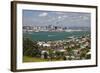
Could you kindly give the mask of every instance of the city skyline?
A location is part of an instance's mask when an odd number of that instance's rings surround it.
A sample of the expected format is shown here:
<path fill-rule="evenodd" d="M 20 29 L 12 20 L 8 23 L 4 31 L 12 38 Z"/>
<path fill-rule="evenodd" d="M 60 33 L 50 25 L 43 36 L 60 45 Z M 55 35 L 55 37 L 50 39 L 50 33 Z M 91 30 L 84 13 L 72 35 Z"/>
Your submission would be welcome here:
<path fill-rule="evenodd" d="M 33 10 L 23 10 L 23 17 L 22 15 L 23 19 L 22 18 L 23 22 L 23 26 L 46 26 L 51 25 L 55 26 L 70 27 L 75 27 L 73 26 L 78 27 L 90 27 L 91 21 L 91 14 L 90 13 L 86 13 L 80 12 L 82 13 L 78 12 L 68 12 L 54 11 L 47 11 Z"/>

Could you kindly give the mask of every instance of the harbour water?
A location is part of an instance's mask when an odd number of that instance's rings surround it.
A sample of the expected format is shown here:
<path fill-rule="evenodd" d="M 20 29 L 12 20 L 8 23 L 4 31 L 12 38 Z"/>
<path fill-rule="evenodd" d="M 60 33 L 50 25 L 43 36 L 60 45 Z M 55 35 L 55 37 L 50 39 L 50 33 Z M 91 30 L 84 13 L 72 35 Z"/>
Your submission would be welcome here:
<path fill-rule="evenodd" d="M 34 41 L 53 41 L 54 39 L 54 41 L 58 40 L 62 40 L 72 37 L 78 37 L 88 35 L 90 35 L 90 32 L 88 31 L 75 31 L 71 32 L 24 32 L 23 35 L 24 38 L 28 38 L 33 40 Z"/>

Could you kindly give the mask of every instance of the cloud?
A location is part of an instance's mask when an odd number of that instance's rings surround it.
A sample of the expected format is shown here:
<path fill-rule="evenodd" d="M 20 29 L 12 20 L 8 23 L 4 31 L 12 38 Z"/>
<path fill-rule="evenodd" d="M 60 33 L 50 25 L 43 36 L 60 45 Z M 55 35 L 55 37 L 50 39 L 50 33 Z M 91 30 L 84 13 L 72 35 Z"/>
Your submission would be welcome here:
<path fill-rule="evenodd" d="M 43 17 L 48 15 L 48 13 L 44 12 L 38 15 L 41 17 Z"/>
<path fill-rule="evenodd" d="M 58 15 L 58 19 L 61 19 L 63 17 L 59 16 Z"/>
<path fill-rule="evenodd" d="M 84 16 L 83 19 L 84 20 L 88 20 L 90 18 L 88 16 Z"/>
<path fill-rule="evenodd" d="M 46 21 L 51 22 L 55 21 L 57 19 L 54 17 L 51 18 L 46 20 Z"/>
<path fill-rule="evenodd" d="M 61 17 L 67 18 L 69 16 L 65 15 Z"/>
<path fill-rule="evenodd" d="M 85 20 L 89 20 L 89 16 L 78 16 L 82 19 Z"/>

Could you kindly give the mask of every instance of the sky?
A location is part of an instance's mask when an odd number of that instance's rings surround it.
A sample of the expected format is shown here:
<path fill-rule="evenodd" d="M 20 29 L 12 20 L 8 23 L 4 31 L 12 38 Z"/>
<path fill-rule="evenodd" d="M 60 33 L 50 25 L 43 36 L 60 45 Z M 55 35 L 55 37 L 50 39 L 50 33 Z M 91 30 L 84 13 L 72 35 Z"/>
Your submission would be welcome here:
<path fill-rule="evenodd" d="M 22 18 L 23 22 L 23 26 L 31 26 L 29 25 L 36 26 L 46 26 L 51 25 L 56 26 L 71 27 L 75 27 L 73 26 L 78 27 L 90 27 L 91 21 L 91 15 L 92 14 L 88 13 L 83 12 L 85 13 L 81 12 L 69 12 L 55 11 L 48 11 L 34 10 L 23 10 Z"/>

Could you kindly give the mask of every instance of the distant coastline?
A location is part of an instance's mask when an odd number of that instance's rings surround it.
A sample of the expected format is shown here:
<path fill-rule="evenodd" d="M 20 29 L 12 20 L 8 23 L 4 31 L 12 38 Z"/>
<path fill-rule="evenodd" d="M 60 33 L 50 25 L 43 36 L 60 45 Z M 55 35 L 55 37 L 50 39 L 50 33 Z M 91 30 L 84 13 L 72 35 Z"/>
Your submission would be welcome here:
<path fill-rule="evenodd" d="M 75 32 L 80 31 L 90 31 L 90 28 L 88 27 L 67 27 L 55 26 L 50 25 L 46 26 L 23 26 L 23 32 L 74 32 L 77 31 Z"/>

